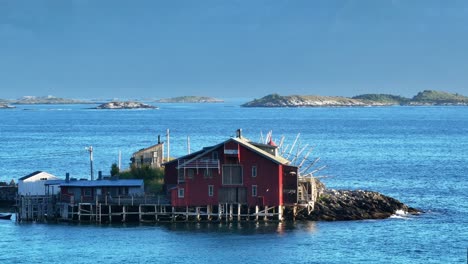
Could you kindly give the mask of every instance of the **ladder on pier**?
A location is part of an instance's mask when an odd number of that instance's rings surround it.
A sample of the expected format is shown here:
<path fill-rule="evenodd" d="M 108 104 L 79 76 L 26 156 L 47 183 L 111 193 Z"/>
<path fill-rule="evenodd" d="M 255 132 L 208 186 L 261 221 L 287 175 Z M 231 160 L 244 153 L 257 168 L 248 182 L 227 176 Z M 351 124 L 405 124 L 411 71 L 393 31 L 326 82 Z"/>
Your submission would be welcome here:
<path fill-rule="evenodd" d="M 101 204 L 97 204 L 99 205 L 96 205 L 96 222 L 101 223 Z"/>

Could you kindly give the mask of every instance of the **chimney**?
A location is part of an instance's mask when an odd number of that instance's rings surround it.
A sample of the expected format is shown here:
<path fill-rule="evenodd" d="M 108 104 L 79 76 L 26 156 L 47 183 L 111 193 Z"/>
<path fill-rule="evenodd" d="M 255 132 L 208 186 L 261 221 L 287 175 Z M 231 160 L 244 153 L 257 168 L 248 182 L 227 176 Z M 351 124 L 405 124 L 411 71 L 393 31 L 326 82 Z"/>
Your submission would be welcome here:
<path fill-rule="evenodd" d="M 102 171 L 98 171 L 98 180 L 102 180 Z"/>
<path fill-rule="evenodd" d="M 161 143 L 160 139 L 160 135 L 158 135 L 158 144 L 160 144 Z"/>
<path fill-rule="evenodd" d="M 237 139 L 238 138 L 242 138 L 242 129 L 238 129 L 236 132 Z"/>
<path fill-rule="evenodd" d="M 69 183 L 68 182 L 70 181 L 70 175 L 68 172 L 66 173 L 65 182 Z"/>

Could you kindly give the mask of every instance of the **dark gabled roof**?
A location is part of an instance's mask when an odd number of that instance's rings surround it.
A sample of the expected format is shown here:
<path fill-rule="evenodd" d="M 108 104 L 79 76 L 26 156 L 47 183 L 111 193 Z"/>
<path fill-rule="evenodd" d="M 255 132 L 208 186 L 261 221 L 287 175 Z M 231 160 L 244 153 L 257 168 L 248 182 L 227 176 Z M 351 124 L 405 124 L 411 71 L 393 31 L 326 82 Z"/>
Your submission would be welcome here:
<path fill-rule="evenodd" d="M 181 159 L 194 159 L 189 157 L 197 157 L 201 154 L 204 155 L 214 149 L 225 143 L 223 141 L 223 143 L 213 146 L 209 147 L 205 147 L 202 149 L 198 151 L 194 152 L 191 153 L 180 157 L 179 158 L 173 159 L 163 164 L 163 165 L 171 163 Z"/>
<path fill-rule="evenodd" d="M 270 160 L 276 163 L 284 165 L 289 165 L 290 161 L 280 156 L 276 156 L 269 153 L 255 146 L 248 140 L 244 138 L 231 138 L 231 140 L 233 140 L 237 142 L 245 147 Z"/>
<path fill-rule="evenodd" d="M 139 179 L 124 179 L 120 180 L 99 180 L 87 181 L 89 180 L 74 181 L 66 182 L 59 185 L 62 187 L 122 187 L 143 186 L 143 180 Z"/>
<path fill-rule="evenodd" d="M 23 177 L 19 178 L 19 180 L 25 180 L 29 178 L 38 174 L 42 173 L 44 171 L 36 171 Z"/>
<path fill-rule="evenodd" d="M 162 145 L 165 143 L 161 142 L 163 143 L 160 143 L 153 145 L 149 147 L 143 148 L 133 153 L 132 156 L 140 152 L 143 152 L 155 147 L 160 146 L 158 145 Z"/>
<path fill-rule="evenodd" d="M 244 138 L 231 138 L 221 143 L 210 147 L 206 147 L 199 151 L 183 156 L 173 160 L 166 163 L 171 163 L 183 159 L 189 159 L 184 163 L 188 163 L 201 157 L 230 141 L 234 141 L 256 153 L 278 164 L 289 165 L 290 161 L 280 156 L 276 156 L 271 154 L 264 150 L 256 146 L 248 140 Z M 267 145 L 270 147 L 275 148 L 269 145 Z"/>

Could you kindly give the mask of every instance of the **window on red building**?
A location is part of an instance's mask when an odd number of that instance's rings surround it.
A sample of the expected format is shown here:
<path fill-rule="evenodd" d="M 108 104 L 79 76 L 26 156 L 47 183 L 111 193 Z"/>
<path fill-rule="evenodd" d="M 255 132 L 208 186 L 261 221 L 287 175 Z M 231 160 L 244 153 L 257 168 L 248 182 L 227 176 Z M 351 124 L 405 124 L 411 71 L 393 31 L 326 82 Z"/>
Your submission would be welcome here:
<path fill-rule="evenodd" d="M 208 185 L 208 193 L 209 197 L 212 197 L 214 194 L 214 186 L 212 185 Z"/>
<path fill-rule="evenodd" d="M 256 197 L 257 195 L 257 185 L 252 185 L 252 197 Z"/>
<path fill-rule="evenodd" d="M 205 169 L 204 170 L 204 178 L 211 178 L 213 177 L 213 173 L 212 169 L 207 168 Z"/>
<path fill-rule="evenodd" d="M 222 181 L 223 185 L 242 185 L 243 183 L 242 170 L 242 166 L 240 165 L 223 165 L 223 170 Z"/>

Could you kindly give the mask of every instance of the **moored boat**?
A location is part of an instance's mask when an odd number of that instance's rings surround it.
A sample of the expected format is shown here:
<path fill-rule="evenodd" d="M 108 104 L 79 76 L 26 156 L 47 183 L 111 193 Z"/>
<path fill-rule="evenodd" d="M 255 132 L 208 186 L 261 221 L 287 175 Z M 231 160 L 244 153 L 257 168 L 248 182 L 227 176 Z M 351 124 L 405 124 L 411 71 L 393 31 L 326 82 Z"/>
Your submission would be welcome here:
<path fill-rule="evenodd" d="M 10 220 L 12 215 L 11 213 L 0 213 L 0 220 Z"/>

